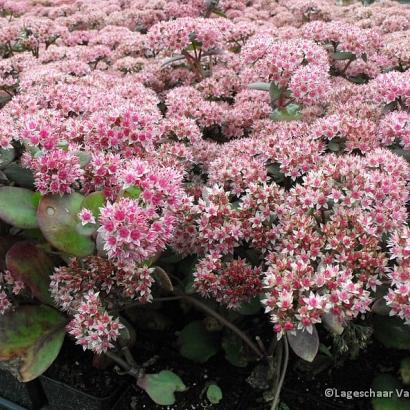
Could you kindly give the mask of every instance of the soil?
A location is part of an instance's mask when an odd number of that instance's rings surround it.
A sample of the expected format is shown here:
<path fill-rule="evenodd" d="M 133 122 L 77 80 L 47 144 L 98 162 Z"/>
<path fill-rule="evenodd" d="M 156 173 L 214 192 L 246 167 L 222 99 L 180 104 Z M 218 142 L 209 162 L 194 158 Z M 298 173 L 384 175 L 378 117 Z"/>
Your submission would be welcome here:
<path fill-rule="evenodd" d="M 148 373 L 155 373 L 165 369 L 174 371 L 181 377 L 188 389 L 186 392 L 176 393 L 176 404 L 167 409 L 172 410 L 188 410 L 207 409 L 230 410 L 270 410 L 270 405 L 263 400 L 263 391 L 257 391 L 246 382 L 255 364 L 245 368 L 239 368 L 232 365 L 225 359 L 223 351 L 204 364 L 196 364 L 181 357 L 178 351 L 176 330 L 182 327 L 175 327 L 174 323 L 180 323 L 181 313 L 173 312 L 171 306 L 167 313 L 169 321 L 165 320 L 169 327 L 167 331 L 162 330 L 138 329 L 137 343 L 134 354 L 140 364 L 156 354 L 161 358 L 148 369 Z M 334 388 L 339 390 L 352 391 L 369 390 L 376 375 L 385 371 L 396 375 L 401 359 L 408 355 L 408 352 L 388 349 L 374 339 L 356 360 L 345 360 L 341 367 L 330 366 L 319 372 L 320 363 L 315 362 L 311 367 L 291 353 L 291 357 L 281 400 L 292 410 L 372 410 L 371 399 L 355 399 L 351 400 L 324 397 L 325 388 Z M 164 408 L 153 403 L 144 391 L 138 388 L 133 380 L 128 391 L 117 404 L 114 410 L 163 410 Z M 207 384 L 215 381 L 223 392 L 224 397 L 219 405 L 211 405 L 204 394 Z M 249 323 L 248 334 L 252 329 L 261 332 L 261 328 L 266 328 L 266 323 L 255 323 Z M 148 317 L 144 316 L 146 326 L 149 321 Z M 193 319 L 204 318 L 194 315 Z"/>
<path fill-rule="evenodd" d="M 61 381 L 77 389 L 97 397 L 105 397 L 122 384 L 127 391 L 117 403 L 113 410 L 196 410 L 205 409 L 228 410 L 269 410 L 270 406 L 263 399 L 263 391 L 254 390 L 246 381 L 255 364 L 243 369 L 229 364 L 222 351 L 204 364 L 197 364 L 180 356 L 177 344 L 177 334 L 181 327 L 181 315 L 184 314 L 184 321 L 204 318 L 199 312 L 181 312 L 178 304 L 170 303 L 165 316 L 158 311 L 158 317 L 151 317 L 152 311 L 135 312 L 126 318 L 130 321 L 136 323 L 137 333 L 137 341 L 133 351 L 134 356 L 138 363 L 142 363 L 157 355 L 159 359 L 147 369 L 147 373 L 156 373 L 162 370 L 171 370 L 180 376 L 187 387 L 187 391 L 176 394 L 176 404 L 168 407 L 158 406 L 153 403 L 146 393 L 135 385 L 135 380 L 124 376 L 119 376 L 112 370 L 95 369 L 92 365 L 93 356 L 68 340 L 65 344 L 59 357 L 46 373 L 48 377 Z M 314 363 L 312 367 L 298 359 L 292 353 L 281 399 L 292 410 L 371 410 L 371 399 L 357 399 L 349 400 L 324 397 L 325 388 L 333 388 L 350 391 L 369 390 L 376 375 L 385 372 L 396 375 L 401 359 L 409 353 L 388 349 L 374 340 L 355 360 L 346 360 L 341 367 L 330 366 L 319 372 L 320 363 Z M 210 382 L 216 382 L 221 389 L 224 397 L 219 405 L 212 405 L 206 397 L 205 391 Z M 262 327 L 266 329 L 266 324 L 253 322 L 248 323 L 248 333 L 252 330 L 260 332 Z"/>
<path fill-rule="evenodd" d="M 77 346 L 70 340 L 66 340 L 58 357 L 45 374 L 48 377 L 63 383 L 83 392 L 99 398 L 107 397 L 119 387 L 127 382 L 126 378 L 118 376 L 112 369 L 98 369 L 93 366 L 93 355 L 89 351 L 84 352 L 81 347 Z"/>

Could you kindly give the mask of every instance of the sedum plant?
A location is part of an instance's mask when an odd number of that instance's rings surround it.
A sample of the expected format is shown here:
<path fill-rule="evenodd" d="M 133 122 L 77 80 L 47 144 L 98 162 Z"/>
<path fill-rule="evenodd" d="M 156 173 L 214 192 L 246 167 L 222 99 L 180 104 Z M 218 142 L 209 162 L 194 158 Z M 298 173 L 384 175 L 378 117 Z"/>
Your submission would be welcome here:
<path fill-rule="evenodd" d="M 410 11 L 398 3 L 377 3 L 365 7 L 359 2 L 342 9 L 329 0 L 268 1 L 118 1 L 93 3 L 10 1 L 0 1 L 0 88 L 1 92 L 0 131 L 0 364 L 25 382 L 40 376 L 57 356 L 65 336 L 96 355 L 106 355 L 158 404 L 172 405 L 186 386 L 178 375 L 166 369 L 153 373 L 149 370 L 156 358 L 140 364 L 131 354 L 134 342 L 147 317 L 131 324 L 124 317 L 127 310 L 144 308 L 160 329 L 167 328 L 156 308 L 164 303 L 185 303 L 201 311 L 206 318 L 182 324 L 176 342 L 182 357 L 204 364 L 222 350 L 228 362 L 240 367 L 255 365 L 249 380 L 262 379 L 273 409 L 278 408 L 290 351 L 310 363 L 316 359 L 323 338 L 330 333 L 336 346 L 365 347 L 371 331 L 355 332 L 363 319 L 379 340 L 392 347 L 409 348 L 410 301 L 408 203 L 410 128 L 409 47 Z M 215 382 L 204 387 L 210 403 L 223 402 L 222 389 Z M 242 329 L 256 317 L 268 331 L 256 335 Z"/>

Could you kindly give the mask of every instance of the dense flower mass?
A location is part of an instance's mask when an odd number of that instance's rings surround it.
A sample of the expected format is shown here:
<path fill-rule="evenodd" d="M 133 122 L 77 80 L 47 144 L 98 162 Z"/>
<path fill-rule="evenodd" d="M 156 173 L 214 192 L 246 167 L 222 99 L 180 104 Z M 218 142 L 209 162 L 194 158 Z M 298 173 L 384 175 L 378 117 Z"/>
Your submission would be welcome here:
<path fill-rule="evenodd" d="M 85 295 L 83 300 L 79 305 L 72 321 L 68 324 L 67 328 L 69 333 L 76 338 L 78 344 L 82 346 L 84 350 L 88 349 L 100 354 L 115 346 L 111 343 L 118 338 L 119 332 L 122 326 L 118 319 L 113 319 L 103 308 L 98 293 L 94 293 L 90 291 Z"/>
<path fill-rule="evenodd" d="M 12 299 L 13 295 L 17 295 L 23 290 L 25 286 L 23 282 L 19 280 L 16 280 L 13 276 L 10 271 L 6 271 L 0 274 L 0 315 L 2 315 L 13 308 Z"/>
<path fill-rule="evenodd" d="M 260 268 L 254 268 L 241 259 L 230 261 L 225 263 L 218 257 L 209 256 L 203 259 L 198 263 L 195 274 L 195 285 L 199 292 L 206 297 L 213 297 L 219 302 L 231 308 L 239 307 L 240 303 L 247 302 L 253 297 L 255 297 L 261 292 Z"/>
<path fill-rule="evenodd" d="M 336 5 L 334 0 L 224 0 L 219 1 L 185 0 L 35 1 L 0 1 L 0 154 L 1 184 L 34 189 L 41 194 L 27 201 L 29 209 L 44 199 L 54 201 L 76 197 L 64 211 L 61 224 L 88 246 L 71 253 L 55 239 L 59 221 L 44 236 L 51 244 L 42 244 L 42 249 L 63 254 L 66 265 L 57 267 L 51 277 L 50 291 L 58 307 L 72 317 L 68 330 L 84 348 L 100 353 L 114 346 L 122 324 L 110 312 L 130 302 L 145 304 L 156 298 L 155 269 L 170 252 L 195 261 L 190 271 L 196 292 L 233 310 L 260 297 L 278 336 L 298 330 L 313 332 L 315 324 L 335 320 L 343 325 L 367 313 L 381 293 L 391 313 L 410 324 L 409 192 L 410 108 L 410 7 L 386 0 L 365 7 L 359 0 L 346 7 Z M 13 309 L 13 298 L 24 286 L 7 272 L 0 275 L 0 315 Z"/>

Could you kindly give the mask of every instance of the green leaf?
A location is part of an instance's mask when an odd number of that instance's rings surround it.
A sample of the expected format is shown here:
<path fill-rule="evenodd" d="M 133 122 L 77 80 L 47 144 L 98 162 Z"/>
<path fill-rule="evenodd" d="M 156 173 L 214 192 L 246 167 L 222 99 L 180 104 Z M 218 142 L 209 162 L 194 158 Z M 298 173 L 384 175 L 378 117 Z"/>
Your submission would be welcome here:
<path fill-rule="evenodd" d="M 32 203 L 36 210 L 37 210 L 40 200 L 42 196 L 40 192 L 34 192 L 32 196 Z"/>
<path fill-rule="evenodd" d="M 42 198 L 39 205 L 37 214 L 39 226 L 45 238 L 56 248 L 66 253 L 80 257 L 89 255 L 93 253 L 96 244 L 87 236 L 81 235 L 77 230 L 78 219 L 77 215 L 81 208 L 84 198 L 82 195 L 75 192 L 69 195 L 61 196 L 48 195 Z"/>
<path fill-rule="evenodd" d="M 330 141 L 329 141 L 327 145 L 328 149 L 333 152 L 338 152 L 342 150 L 342 148 L 340 144 L 336 142 Z"/>
<path fill-rule="evenodd" d="M 332 58 L 336 60 L 354 60 L 356 59 L 356 55 L 350 52 L 346 52 L 340 51 L 341 52 L 336 52 L 331 54 Z"/>
<path fill-rule="evenodd" d="M 34 177 L 32 171 L 28 169 L 22 167 L 14 163 L 9 164 L 3 171 L 7 178 L 15 183 L 20 186 L 29 189 L 34 189 Z"/>
<path fill-rule="evenodd" d="M 181 54 L 177 54 L 167 59 L 163 62 L 162 67 L 166 66 L 173 63 L 174 62 L 184 60 L 187 58 L 185 56 Z"/>
<path fill-rule="evenodd" d="M 213 9 L 212 12 L 216 15 L 220 17 L 227 18 L 226 14 L 221 10 L 219 9 Z"/>
<path fill-rule="evenodd" d="M 83 151 L 77 151 L 73 153 L 79 158 L 80 167 L 83 168 L 90 163 L 91 159 L 91 155 L 89 152 Z"/>
<path fill-rule="evenodd" d="M 18 238 L 14 236 L 10 236 L 8 235 L 6 236 L 0 236 L 0 272 L 2 272 L 6 270 L 5 257 L 8 251 L 18 240 Z"/>
<path fill-rule="evenodd" d="M 390 308 L 389 307 L 386 303 L 386 299 L 383 297 L 378 297 L 380 298 L 376 299 L 372 306 L 372 312 L 379 314 L 377 315 L 388 316 L 390 312 Z"/>
<path fill-rule="evenodd" d="M 410 152 L 409 150 L 405 150 L 401 148 L 392 148 L 394 149 L 390 149 L 390 151 L 399 156 L 403 157 L 406 161 L 410 163 Z"/>
<path fill-rule="evenodd" d="M 322 318 L 323 323 L 326 328 L 331 332 L 335 334 L 340 335 L 344 332 L 344 328 L 337 316 L 331 313 L 326 313 Z"/>
<path fill-rule="evenodd" d="M 230 332 L 227 334 L 225 334 L 222 340 L 222 347 L 225 352 L 225 357 L 228 362 L 237 367 L 246 367 L 249 362 L 245 354 L 245 351 L 242 340 L 240 339 Z"/>
<path fill-rule="evenodd" d="M 281 90 L 278 85 L 274 82 L 272 81 L 270 84 L 269 91 L 271 102 L 273 102 L 275 101 L 279 98 L 281 94 Z"/>
<path fill-rule="evenodd" d="M 261 309 L 260 297 L 255 297 L 249 302 L 241 304 L 240 309 L 239 307 L 238 313 L 242 314 L 243 315 L 254 315 L 258 313 Z"/>
<path fill-rule="evenodd" d="M 76 230 L 80 235 L 85 236 L 90 236 L 97 232 L 98 229 L 98 225 L 89 223 L 84 225 L 80 222 L 76 225 Z"/>
<path fill-rule="evenodd" d="M 299 120 L 301 119 L 300 106 L 296 104 L 289 104 L 284 108 L 278 109 L 278 108 L 273 111 L 270 116 L 270 118 L 274 121 L 290 121 Z"/>
<path fill-rule="evenodd" d="M 15 156 L 15 152 L 14 148 L 13 148 L 5 150 L 6 149 L 0 149 L 0 169 L 2 169 L 8 165 L 14 160 Z"/>
<path fill-rule="evenodd" d="M 133 186 L 131 186 L 124 190 L 124 192 L 123 196 L 127 198 L 134 199 L 138 199 L 142 191 L 139 187 Z"/>
<path fill-rule="evenodd" d="M 248 85 L 248 88 L 255 90 L 264 91 L 270 91 L 271 87 L 271 83 L 257 82 L 256 82 Z"/>
<path fill-rule="evenodd" d="M 67 151 L 69 146 L 69 145 L 68 141 L 64 140 L 60 140 L 57 145 L 57 147 L 65 151 Z"/>
<path fill-rule="evenodd" d="M 125 317 L 120 316 L 120 321 L 123 326 L 119 331 L 119 335 L 116 341 L 121 347 L 131 347 L 135 345 L 137 337 L 136 335 L 135 326 L 130 323 Z"/>
<path fill-rule="evenodd" d="M 49 293 L 50 274 L 52 274 L 54 267 L 53 261 L 51 259 L 44 251 L 27 241 L 18 242 L 10 248 L 6 255 L 6 266 L 15 278 L 24 282 L 34 296 L 42 302 L 49 304 L 53 303 L 52 299 Z"/>
<path fill-rule="evenodd" d="M 146 374 L 138 379 L 137 382 L 138 386 L 147 392 L 151 399 L 157 404 L 165 406 L 173 405 L 175 402 L 175 392 L 182 392 L 186 390 L 186 386 L 178 375 L 171 371 L 164 370 L 156 374 Z"/>
<path fill-rule="evenodd" d="M 158 266 L 156 266 L 154 271 L 153 271 L 152 275 L 155 280 L 155 281 L 161 289 L 169 293 L 173 291 L 173 286 L 172 282 L 167 273 L 165 270 Z"/>
<path fill-rule="evenodd" d="M 410 385 L 410 357 L 405 357 L 407 358 L 402 359 L 400 366 L 400 372 L 401 378 L 404 384 L 409 385 Z"/>
<path fill-rule="evenodd" d="M 223 396 L 222 390 L 220 388 L 217 384 L 210 384 L 208 387 L 206 394 L 207 397 L 209 401 L 213 404 L 217 404 L 222 400 Z"/>
<path fill-rule="evenodd" d="M 43 305 L 26 305 L 8 313 L 4 316 L 0 316 L 0 367 L 7 370 L 11 371 L 20 381 L 25 382 L 31 381 L 43 373 L 53 363 L 61 348 L 65 334 L 64 327 L 66 320 L 58 311 L 50 307 Z"/>
<path fill-rule="evenodd" d="M 304 331 L 298 330 L 295 331 L 295 334 L 289 333 L 287 334 L 287 338 L 290 346 L 296 355 L 305 360 L 311 363 L 315 358 L 319 349 L 319 337 L 316 329 L 313 325 L 313 330 L 311 334 L 305 330 Z"/>
<path fill-rule="evenodd" d="M 373 319 L 374 329 L 374 334 L 377 339 L 387 347 L 390 348 L 408 350 L 410 349 L 410 326 L 404 324 L 403 320 L 397 317 L 388 317 L 384 316 L 374 315 Z"/>
<path fill-rule="evenodd" d="M 0 187 L 0 219 L 15 227 L 25 229 L 32 229 L 38 226 L 36 213 L 35 196 L 34 192 L 24 188 L 12 187 L 6 186 L 8 187 Z"/>
<path fill-rule="evenodd" d="M 268 175 L 272 177 L 274 181 L 278 184 L 282 183 L 285 179 L 286 178 L 285 174 L 281 171 L 281 168 L 280 163 L 276 163 L 276 162 L 272 164 L 267 166 L 267 169 Z"/>
<path fill-rule="evenodd" d="M 215 334 L 207 332 L 205 327 L 201 321 L 193 321 L 183 328 L 179 335 L 178 342 L 180 349 L 180 354 L 184 357 L 199 363 L 204 363 L 218 352 L 218 341 Z"/>
<path fill-rule="evenodd" d="M 86 208 L 90 210 L 93 214 L 96 220 L 97 220 L 100 214 L 100 209 L 104 206 L 106 199 L 104 193 L 99 191 L 97 191 L 90 194 L 85 197 L 81 204 L 81 209 Z"/>

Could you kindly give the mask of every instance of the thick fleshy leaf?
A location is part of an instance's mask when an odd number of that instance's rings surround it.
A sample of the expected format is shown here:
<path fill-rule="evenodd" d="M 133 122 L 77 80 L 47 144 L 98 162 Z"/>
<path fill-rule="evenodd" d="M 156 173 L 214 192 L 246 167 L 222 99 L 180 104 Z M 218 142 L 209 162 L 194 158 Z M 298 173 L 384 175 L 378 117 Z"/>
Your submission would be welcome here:
<path fill-rule="evenodd" d="M 5 167 L 12 162 L 15 156 L 15 152 L 14 148 L 11 148 L 6 150 L 4 149 L 0 149 L 0 169 L 4 168 Z"/>
<path fill-rule="evenodd" d="M 344 332 L 344 328 L 339 319 L 335 315 L 331 313 L 328 313 L 323 316 L 322 320 L 326 328 L 331 332 L 335 334 L 340 335 Z"/>
<path fill-rule="evenodd" d="M 374 334 L 376 338 L 388 348 L 410 350 L 410 326 L 404 324 L 404 321 L 397 317 L 388 317 L 384 316 L 374 315 L 373 319 L 374 329 Z"/>
<path fill-rule="evenodd" d="M 100 214 L 100 208 L 104 206 L 105 200 L 105 196 L 103 192 L 96 191 L 86 196 L 82 202 L 81 207 L 82 208 L 86 208 L 90 210 L 93 214 L 97 220 Z"/>
<path fill-rule="evenodd" d="M 43 305 L 25 305 L 0 317 L 0 367 L 11 371 L 20 381 L 25 382 L 31 381 L 43 373 L 52 363 L 60 351 L 65 336 L 64 326 L 66 322 L 65 318 L 56 310 L 50 307 Z"/>
<path fill-rule="evenodd" d="M 265 91 L 270 91 L 271 85 L 271 83 L 257 82 L 247 85 L 249 86 L 247 87 L 254 90 Z"/>
<path fill-rule="evenodd" d="M 156 266 L 154 271 L 152 275 L 160 288 L 169 293 L 173 291 L 173 285 L 170 278 L 165 270 L 158 266 Z"/>
<path fill-rule="evenodd" d="M 312 333 L 306 331 L 296 330 L 295 334 L 288 333 L 287 336 L 289 344 L 295 354 L 304 360 L 311 362 L 315 359 L 319 349 L 319 337 L 317 331 L 314 326 Z"/>
<path fill-rule="evenodd" d="M 261 309 L 262 305 L 261 307 L 260 299 L 259 297 L 255 297 L 250 301 L 241 305 L 238 311 L 240 314 L 245 315 L 254 315 L 258 313 Z"/>
<path fill-rule="evenodd" d="M 76 230 L 80 235 L 85 236 L 91 236 L 96 233 L 98 229 L 98 225 L 96 224 L 91 224 L 91 223 L 84 225 L 80 222 L 76 225 Z"/>
<path fill-rule="evenodd" d="M 389 149 L 394 153 L 402 157 L 408 162 L 410 163 L 410 151 L 400 148 L 397 148 L 393 149 Z"/>
<path fill-rule="evenodd" d="M 245 353 L 245 349 L 242 340 L 232 333 L 228 333 L 223 337 L 221 345 L 225 352 L 225 357 L 228 362 L 237 367 L 246 367 L 249 363 L 249 359 Z"/>
<path fill-rule="evenodd" d="M 209 401 L 213 404 L 217 404 L 222 400 L 223 396 L 223 395 L 222 391 L 218 385 L 213 383 L 209 385 L 207 390 L 206 395 Z"/>
<path fill-rule="evenodd" d="M 137 380 L 138 386 L 145 390 L 152 400 L 157 404 L 165 406 L 173 405 L 175 402 L 175 392 L 181 392 L 186 390 L 186 386 L 178 375 L 171 371 L 164 370 L 156 374 L 147 374 Z"/>
<path fill-rule="evenodd" d="M 390 312 L 390 308 L 389 307 L 386 303 L 386 301 L 383 297 L 379 297 L 381 298 L 376 299 L 372 306 L 372 310 L 373 312 L 383 316 L 388 316 Z"/>
<path fill-rule="evenodd" d="M 301 119 L 300 106 L 292 103 L 288 105 L 284 108 L 278 109 L 276 109 L 271 113 L 270 118 L 274 121 L 290 121 L 299 120 Z"/>
<path fill-rule="evenodd" d="M 32 229 L 38 226 L 37 222 L 35 193 L 25 188 L 4 186 L 6 187 L 0 187 L 0 219 L 15 227 L 25 229 Z"/>
<path fill-rule="evenodd" d="M 183 55 L 181 54 L 177 54 L 165 60 L 162 65 L 163 67 L 173 63 L 177 61 L 181 61 L 186 59 L 187 58 Z"/>
<path fill-rule="evenodd" d="M 135 186 L 131 186 L 126 189 L 125 189 L 123 193 L 123 197 L 132 199 L 136 199 L 135 200 L 139 198 L 142 191 L 141 188 Z"/>
<path fill-rule="evenodd" d="M 14 163 L 9 164 L 3 171 L 9 180 L 14 181 L 18 185 L 25 188 L 30 189 L 34 189 L 34 177 L 32 171 L 26 168 L 24 168 Z"/>
<path fill-rule="evenodd" d="M 88 165 L 92 158 L 91 154 L 85 151 L 77 151 L 73 153 L 79 158 L 80 165 L 83 169 L 86 165 Z"/>
<path fill-rule="evenodd" d="M 1 272 L 5 270 L 6 270 L 6 266 L 5 257 L 8 251 L 18 240 L 15 236 L 1 236 L 0 239 L 0 270 Z"/>
<path fill-rule="evenodd" d="M 218 352 L 218 340 L 214 333 L 208 332 L 201 321 L 193 321 L 183 328 L 180 333 L 178 341 L 180 348 L 180 354 L 184 357 L 196 362 L 204 363 Z"/>
<path fill-rule="evenodd" d="M 341 52 L 336 52 L 331 54 L 332 58 L 333 58 L 336 60 L 354 60 L 356 59 L 356 55 L 350 52 L 346 52 L 340 51 Z"/>
<path fill-rule="evenodd" d="M 53 246 L 62 251 L 75 256 L 86 256 L 93 253 L 95 246 L 94 241 L 87 236 L 81 235 L 77 230 L 78 219 L 77 215 L 81 208 L 84 198 L 83 196 L 77 193 L 63 196 L 46 196 L 41 199 L 38 209 L 38 220 L 39 226 L 45 237 Z"/>
<path fill-rule="evenodd" d="M 271 102 L 274 102 L 279 98 L 281 94 L 281 90 L 278 85 L 274 82 L 271 82 L 270 85 L 269 91 Z"/>
<path fill-rule="evenodd" d="M 50 275 L 53 271 L 54 265 L 50 257 L 42 250 L 31 243 L 26 241 L 22 242 L 18 242 L 10 248 L 6 255 L 6 265 L 8 270 L 12 273 L 15 278 L 24 282 L 26 286 L 30 289 L 32 294 L 43 303 L 51 304 L 52 300 L 49 291 Z"/>
<path fill-rule="evenodd" d="M 123 326 L 119 331 L 119 335 L 117 341 L 121 347 L 122 346 L 131 347 L 135 345 L 136 341 L 136 333 L 135 328 L 128 320 L 121 316 L 120 321 Z"/>

